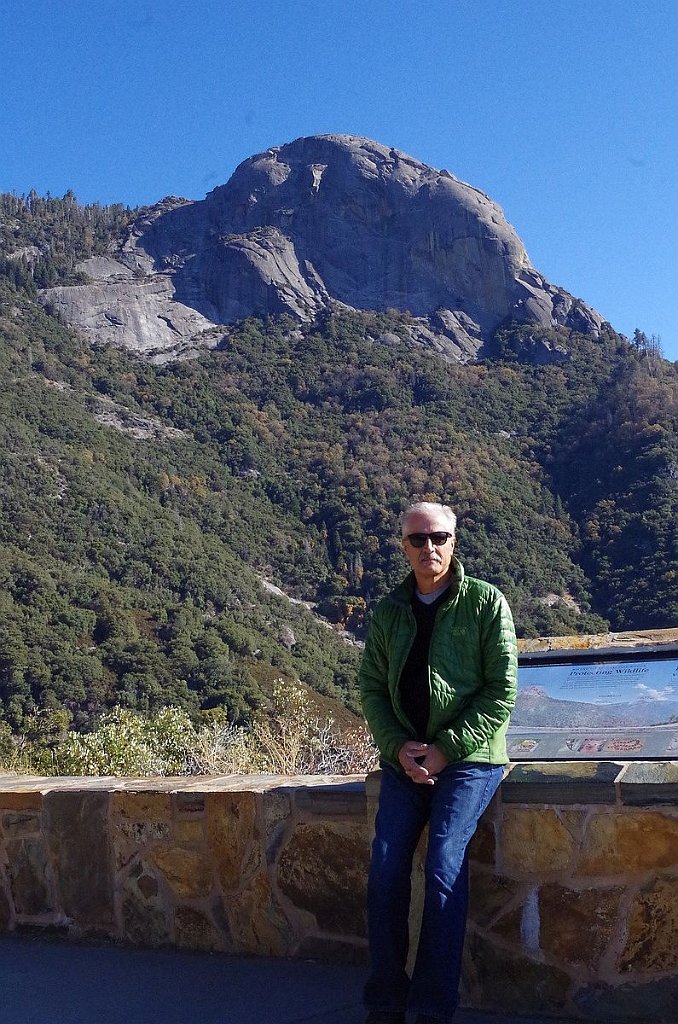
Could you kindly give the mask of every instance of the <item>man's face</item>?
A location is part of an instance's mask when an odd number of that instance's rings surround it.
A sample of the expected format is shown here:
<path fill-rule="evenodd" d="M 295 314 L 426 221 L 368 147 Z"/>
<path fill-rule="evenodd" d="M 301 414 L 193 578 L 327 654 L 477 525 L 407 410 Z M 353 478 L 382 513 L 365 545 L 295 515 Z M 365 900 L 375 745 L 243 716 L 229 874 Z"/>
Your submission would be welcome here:
<path fill-rule="evenodd" d="M 408 535 L 419 533 L 429 534 L 438 532 L 451 533 L 450 525 L 443 513 L 414 513 L 408 519 L 406 525 L 406 535 L 402 542 L 403 550 L 414 572 L 420 590 L 424 592 L 432 590 L 442 583 L 450 570 L 456 538 L 450 538 L 444 545 L 435 546 L 428 539 L 422 548 L 415 548 L 408 539 Z"/>

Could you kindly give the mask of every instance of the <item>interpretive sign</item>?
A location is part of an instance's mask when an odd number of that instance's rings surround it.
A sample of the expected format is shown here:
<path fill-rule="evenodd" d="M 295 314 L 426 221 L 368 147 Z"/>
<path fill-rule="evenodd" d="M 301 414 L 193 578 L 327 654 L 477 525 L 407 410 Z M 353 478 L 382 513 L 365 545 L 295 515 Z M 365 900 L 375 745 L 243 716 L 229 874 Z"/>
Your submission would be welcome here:
<path fill-rule="evenodd" d="M 673 644 L 670 654 L 627 650 L 622 654 L 562 652 L 562 656 L 524 655 L 519 658 L 518 697 L 508 736 L 508 747 L 510 760 L 639 759 L 661 759 L 678 760 L 678 651 Z"/>

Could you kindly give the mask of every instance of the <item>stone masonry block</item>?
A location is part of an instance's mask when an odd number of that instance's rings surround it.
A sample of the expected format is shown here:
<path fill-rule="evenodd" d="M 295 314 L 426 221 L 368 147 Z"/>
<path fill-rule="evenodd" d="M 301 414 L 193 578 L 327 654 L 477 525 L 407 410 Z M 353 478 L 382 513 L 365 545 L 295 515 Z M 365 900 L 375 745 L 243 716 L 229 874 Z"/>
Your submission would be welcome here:
<path fill-rule="evenodd" d="M 226 891 L 238 890 L 258 869 L 263 859 L 262 845 L 257 824 L 257 811 L 255 794 L 251 792 L 210 792 L 207 796 L 206 805 L 207 839 L 209 850 L 214 861 L 221 886 Z"/>
<path fill-rule="evenodd" d="M 150 823 L 169 823 L 171 819 L 171 798 L 169 793 L 148 791 L 150 792 L 121 791 L 111 794 L 113 816 L 132 821 Z"/>
<path fill-rule="evenodd" d="M 285 956 L 291 953 L 293 939 L 290 924 L 274 896 L 267 874 L 262 871 L 249 880 L 246 886 L 238 893 L 224 894 L 224 906 L 230 925 L 230 934 L 236 951 L 240 954 L 252 954 L 274 956 Z"/>
<path fill-rule="evenodd" d="M 541 950 L 560 962 L 566 964 L 583 966 L 590 970 L 594 970 L 608 947 L 618 926 L 620 904 L 625 892 L 624 887 L 606 888 L 590 888 L 579 891 L 556 884 L 548 884 L 541 887 L 538 900 L 539 922 L 539 943 Z"/>
<path fill-rule="evenodd" d="M 165 905 L 156 871 L 152 864 L 141 860 L 133 865 L 129 872 L 122 880 L 120 890 L 122 939 L 138 945 L 153 946 L 165 945 L 170 941 L 171 931 L 168 918 L 169 910 Z"/>
<path fill-rule="evenodd" d="M 578 869 L 583 876 L 597 876 L 634 873 L 657 869 L 678 868 L 678 818 L 662 814 L 656 811 L 621 811 L 617 813 L 600 813 L 593 816 L 588 823 Z"/>
<path fill-rule="evenodd" d="M 205 826 L 203 820 L 199 819 L 188 818 L 186 819 L 180 819 L 175 822 L 173 835 L 177 843 L 182 845 L 193 844 L 197 845 L 202 844 L 205 840 Z"/>
<path fill-rule="evenodd" d="M 226 947 L 225 938 L 205 914 L 195 908 L 187 906 L 178 906 L 175 911 L 174 926 L 175 942 L 180 947 L 209 952 L 224 951 Z"/>
<path fill-rule="evenodd" d="M 287 788 L 267 790 L 262 795 L 264 828 L 268 846 L 272 843 L 292 814 L 292 795 Z"/>
<path fill-rule="evenodd" d="M 469 849 L 470 860 L 487 865 L 493 865 L 495 861 L 496 835 L 494 822 L 484 817 L 480 820 L 476 831 L 470 842 Z"/>
<path fill-rule="evenodd" d="M 646 762 L 630 763 L 625 771 L 621 784 L 621 793 L 622 803 L 627 806 L 678 805 L 678 761 L 676 762 Z"/>
<path fill-rule="evenodd" d="M 122 791 L 111 794 L 112 816 L 111 838 L 117 869 L 127 865 L 141 853 L 147 853 L 157 842 L 167 841 L 171 833 L 171 801 L 169 793 L 155 791 Z"/>
<path fill-rule="evenodd" d="M 511 952 L 477 935 L 471 935 L 468 941 L 468 954 L 466 962 L 466 984 L 471 990 L 475 987 L 481 992 L 484 1005 L 500 1010 L 504 1014 L 512 1012 L 519 1013 L 562 1014 L 566 1005 L 570 983 L 569 975 L 558 967 L 535 961 L 526 956 Z"/>
<path fill-rule="evenodd" d="M 472 922 L 482 928 L 486 928 L 498 917 L 514 905 L 517 894 L 521 891 L 522 883 L 500 876 L 472 871 L 471 878 L 470 894 L 469 917 Z"/>
<path fill-rule="evenodd" d="M 162 846 L 151 851 L 150 858 L 165 878 L 173 894 L 181 899 L 201 897 L 208 895 L 212 889 L 215 882 L 212 863 L 203 851 L 173 846 Z"/>
<path fill-rule="evenodd" d="M 325 818 L 339 817 L 362 818 L 366 816 L 367 810 L 367 804 L 364 784 L 356 782 L 347 782 L 324 787 L 314 787 L 298 788 L 295 795 L 295 805 L 302 816 L 306 817 L 310 815 Z"/>
<path fill-rule="evenodd" d="M 41 824 L 39 814 L 30 812 L 14 812 L 2 814 L 2 832 L 6 838 L 26 836 L 27 835 L 38 835 L 41 831 Z"/>
<path fill-rule="evenodd" d="M 177 815 L 181 816 L 198 815 L 202 815 L 205 810 L 205 794 L 188 792 L 177 792 L 173 797 Z"/>
<path fill-rule="evenodd" d="M 12 908 L 6 892 L 3 875 L 0 872 L 0 933 L 9 929 L 12 918 Z"/>
<path fill-rule="evenodd" d="M 44 820 L 50 851 L 50 855 L 61 897 L 63 911 L 82 929 L 109 930 L 113 925 L 114 914 L 110 840 L 107 817 L 109 795 L 104 792 L 71 790 L 46 793 L 44 800 Z"/>
<path fill-rule="evenodd" d="M 42 793 L 34 791 L 22 791 L 18 790 L 0 793 L 0 811 L 39 811 L 42 806 Z"/>
<path fill-rule="evenodd" d="M 573 836 L 553 808 L 530 808 L 511 806 L 504 809 L 500 840 L 502 850 L 504 871 L 519 877 L 529 874 L 546 875 L 569 870 L 573 863 L 575 850 Z"/>
<path fill-rule="evenodd" d="M 622 770 L 623 765 L 613 762 L 557 762 L 553 763 L 518 764 L 513 767 L 501 788 L 502 803 L 539 804 L 558 805 L 616 803 L 616 781 Z"/>
<path fill-rule="evenodd" d="M 657 878 L 636 895 L 629 913 L 627 942 L 620 958 L 620 970 L 624 972 L 669 972 L 678 973 L 678 876 Z"/>
<path fill-rule="evenodd" d="M 11 893 L 16 911 L 19 915 L 36 916 L 47 914 L 56 910 L 50 883 L 50 870 L 48 852 L 44 840 L 38 836 L 29 836 L 8 841 L 6 847 L 9 864 L 8 869 Z"/>
<path fill-rule="evenodd" d="M 302 824 L 297 827 L 281 854 L 278 866 L 278 883 L 282 892 L 298 907 L 313 913 L 321 930 L 339 935 L 364 936 L 366 928 L 366 883 L 369 860 L 369 847 L 367 828 L 340 822 L 312 824 Z"/>

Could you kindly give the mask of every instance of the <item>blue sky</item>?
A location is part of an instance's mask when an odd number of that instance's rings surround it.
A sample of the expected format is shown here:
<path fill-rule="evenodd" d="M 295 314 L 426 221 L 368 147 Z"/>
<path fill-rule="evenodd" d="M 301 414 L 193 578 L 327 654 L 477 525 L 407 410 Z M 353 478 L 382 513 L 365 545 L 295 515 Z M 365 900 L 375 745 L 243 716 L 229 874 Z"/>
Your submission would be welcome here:
<path fill-rule="evenodd" d="M 526 246 L 533 263 L 547 278 L 588 302 L 628 336 L 636 327 L 661 337 L 666 357 L 678 360 L 678 3 L 670 0 L 308 0 L 3 0 L 0 54 L 4 85 L 0 111 L 0 191 L 62 194 L 71 187 L 81 202 L 149 204 L 171 193 L 197 199 L 228 179 L 239 162 L 251 154 L 310 133 L 342 132 L 363 135 L 395 147 L 481 188 L 500 204 Z"/>

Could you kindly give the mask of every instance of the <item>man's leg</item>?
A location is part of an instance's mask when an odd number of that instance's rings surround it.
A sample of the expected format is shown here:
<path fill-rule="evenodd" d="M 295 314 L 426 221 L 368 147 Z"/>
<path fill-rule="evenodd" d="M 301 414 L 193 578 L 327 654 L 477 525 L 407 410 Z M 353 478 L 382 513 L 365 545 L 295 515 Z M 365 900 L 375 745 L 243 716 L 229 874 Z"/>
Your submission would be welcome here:
<path fill-rule="evenodd" d="M 420 938 L 407 1007 L 426 1019 L 447 1023 L 452 1021 L 458 1002 L 458 992 L 468 905 L 468 874 L 467 845 L 476 829 L 478 820 L 501 782 L 503 766 L 457 762 L 446 767 L 433 787 L 427 856 L 425 868 L 425 896 Z"/>
<path fill-rule="evenodd" d="M 409 979 L 405 970 L 408 952 L 408 923 L 411 889 L 411 873 L 413 856 L 428 816 L 432 787 L 416 784 L 390 767 L 383 767 L 380 794 L 368 883 L 368 926 L 371 972 L 365 987 L 364 1000 L 367 1010 L 394 1013 L 404 1013 L 409 987 Z"/>

